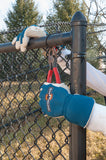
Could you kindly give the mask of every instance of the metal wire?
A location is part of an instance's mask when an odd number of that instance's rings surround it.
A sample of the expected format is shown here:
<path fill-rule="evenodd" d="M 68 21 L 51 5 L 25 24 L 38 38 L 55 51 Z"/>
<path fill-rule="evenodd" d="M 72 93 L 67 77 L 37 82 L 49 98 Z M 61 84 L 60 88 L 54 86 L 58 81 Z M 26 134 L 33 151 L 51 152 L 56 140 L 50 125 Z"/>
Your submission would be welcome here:
<path fill-rule="evenodd" d="M 18 52 L 20 51 L 8 53 L 0 53 L 0 159 L 23 159 L 44 160 L 48 159 L 50 160 L 57 159 L 62 160 L 60 159 L 69 160 L 69 154 L 65 154 L 69 152 L 69 141 L 70 137 L 69 128 L 69 123 L 63 118 L 56 119 L 48 117 L 43 117 L 39 104 L 39 91 L 41 86 L 46 80 L 48 69 L 48 64 L 47 59 L 48 48 L 42 49 L 35 49 L 29 50 L 24 53 Z M 59 31 L 63 32 L 67 32 L 71 30 L 70 23 L 66 22 L 61 22 L 50 25 L 52 24 L 41 25 L 46 29 L 49 34 L 57 33 Z M 70 69 L 68 61 L 70 58 L 67 60 L 61 57 L 61 49 L 59 49 L 57 54 L 65 61 L 66 65 L 63 71 L 58 65 L 61 78 L 62 82 L 65 82 L 68 86 L 70 82 L 70 76 L 65 73 L 65 70 Z M 0 35 L 1 36 L 0 41 L 2 43 L 10 42 L 23 28 L 12 31 L 1 32 Z M 67 49 L 71 49 L 71 44 L 66 44 Z M 102 51 L 102 46 L 100 49 L 96 48 L 96 51 Z M 89 42 L 92 40 L 88 38 Z"/>
<path fill-rule="evenodd" d="M 86 34 L 94 34 L 104 32 L 106 31 L 106 29 L 102 30 L 101 30 L 93 32 L 89 32 Z"/>

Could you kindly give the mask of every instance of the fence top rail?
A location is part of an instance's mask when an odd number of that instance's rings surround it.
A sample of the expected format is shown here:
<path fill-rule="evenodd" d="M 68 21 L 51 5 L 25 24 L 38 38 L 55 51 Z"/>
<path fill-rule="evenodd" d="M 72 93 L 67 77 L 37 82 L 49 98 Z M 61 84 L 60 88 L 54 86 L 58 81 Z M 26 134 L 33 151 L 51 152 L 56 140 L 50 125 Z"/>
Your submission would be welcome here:
<path fill-rule="evenodd" d="M 54 46 L 67 44 L 72 42 L 72 33 L 71 31 L 69 32 L 60 33 L 54 34 L 48 35 L 48 36 L 35 39 L 32 39 L 30 40 L 27 48 L 28 50 L 31 49 L 39 48 L 52 47 Z M 0 53 L 4 53 L 15 52 L 17 51 L 14 45 L 13 46 L 11 42 L 7 42 L 9 43 L 1 43 L 0 46 Z"/>

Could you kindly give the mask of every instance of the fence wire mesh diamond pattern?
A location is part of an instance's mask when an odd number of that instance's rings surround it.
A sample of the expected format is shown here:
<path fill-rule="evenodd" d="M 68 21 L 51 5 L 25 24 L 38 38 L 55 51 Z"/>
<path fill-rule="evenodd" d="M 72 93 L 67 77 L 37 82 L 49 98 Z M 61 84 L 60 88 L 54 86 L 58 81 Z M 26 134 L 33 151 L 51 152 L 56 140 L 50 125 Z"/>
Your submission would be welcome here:
<path fill-rule="evenodd" d="M 1 59 L 0 66 L 0 72 L 1 70 L 0 77 L 0 156 L 2 160 L 7 159 L 18 159 L 16 160 L 23 159 L 45 159 L 43 160 L 50 159 L 69 159 L 69 153 L 68 155 L 69 145 L 69 136 L 70 138 L 69 129 L 69 123 L 63 118 L 56 119 L 48 117 L 43 117 L 39 104 L 39 91 L 40 87 L 46 80 L 48 70 L 48 66 L 47 55 L 49 48 L 45 48 L 43 49 L 35 49 L 27 51 L 24 53 L 18 52 L 4 53 L 0 54 Z M 16 30 L 12 32 L 5 32 L 1 34 L 4 38 L 1 39 L 1 43 L 11 41 L 13 37 L 20 32 Z M 61 76 L 61 80 L 64 81 L 68 84 L 70 79 L 68 75 L 67 77 L 64 72 L 59 68 Z M 51 31 L 56 33 L 56 25 L 53 29 L 49 27 L 48 31 L 51 32 Z M 58 56 L 60 56 L 61 48 L 58 52 Z M 53 77 L 54 81 L 56 79 Z M 68 68 L 66 67 L 64 70 Z"/>
<path fill-rule="evenodd" d="M 41 111 L 39 104 L 39 92 L 41 85 L 45 82 L 47 77 L 48 67 L 47 55 L 49 48 L 34 49 L 22 53 L 20 51 L 8 53 L 0 53 L 0 159 L 5 160 L 20 160 L 24 159 L 29 160 L 29 159 L 38 160 L 50 160 L 54 159 L 59 160 L 69 160 L 69 141 L 70 137 L 69 126 L 69 122 L 63 118 L 55 119 L 57 118 L 44 117 Z M 71 30 L 70 23 L 60 22 L 62 23 L 57 23 L 53 25 L 46 25 L 41 27 L 45 27 L 48 33 L 51 34 L 59 32 L 67 32 Z M 18 29 L 13 31 L 3 32 L 0 33 L 0 43 L 10 42 L 22 29 Z M 66 70 L 70 68 L 68 63 L 70 58 L 67 56 L 67 61 L 64 59 L 66 66 L 63 71 L 58 65 L 58 67 L 61 77 L 61 81 L 69 85 L 70 81 L 70 76 L 65 73 Z M 61 57 L 61 48 L 57 52 L 58 57 Z M 68 49 L 72 49 L 71 48 L 70 44 L 66 45 Z M 53 82 L 55 79 L 53 76 Z"/>

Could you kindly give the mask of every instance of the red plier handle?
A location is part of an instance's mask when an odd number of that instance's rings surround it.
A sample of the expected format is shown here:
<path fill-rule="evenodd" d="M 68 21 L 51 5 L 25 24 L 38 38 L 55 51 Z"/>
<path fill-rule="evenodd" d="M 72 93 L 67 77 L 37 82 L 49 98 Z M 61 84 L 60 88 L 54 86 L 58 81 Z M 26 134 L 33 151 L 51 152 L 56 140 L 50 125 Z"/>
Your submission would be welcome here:
<path fill-rule="evenodd" d="M 55 82 L 60 84 L 61 82 L 59 73 L 57 67 L 54 67 L 52 71 L 51 68 L 48 72 L 47 81 L 49 83 L 51 83 L 52 79 L 53 72 L 54 72 L 56 80 L 57 81 Z"/>
<path fill-rule="evenodd" d="M 59 73 L 56 65 L 57 57 L 55 48 L 54 47 L 50 49 L 49 52 L 48 56 L 49 68 L 47 79 L 47 82 L 50 83 L 51 83 L 52 79 L 53 71 L 55 76 L 56 82 L 57 83 L 59 83 L 60 85 L 61 82 Z"/>

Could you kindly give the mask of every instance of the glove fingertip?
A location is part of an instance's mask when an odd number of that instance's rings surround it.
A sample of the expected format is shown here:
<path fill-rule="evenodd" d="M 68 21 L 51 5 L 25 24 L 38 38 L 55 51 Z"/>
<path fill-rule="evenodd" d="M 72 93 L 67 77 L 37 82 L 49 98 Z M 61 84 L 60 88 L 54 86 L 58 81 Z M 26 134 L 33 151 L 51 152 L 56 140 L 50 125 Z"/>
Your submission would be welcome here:
<path fill-rule="evenodd" d="M 12 41 L 12 45 L 14 45 L 16 43 L 17 37 L 15 37 Z"/>
<path fill-rule="evenodd" d="M 28 44 L 30 38 L 24 35 L 22 42 L 22 45 L 26 48 Z"/>
<path fill-rule="evenodd" d="M 26 51 L 26 47 L 22 46 L 24 45 L 22 43 L 20 48 L 21 52 L 25 52 Z"/>
<path fill-rule="evenodd" d="M 16 41 L 16 45 L 15 46 L 18 51 L 20 48 L 20 41 Z"/>

